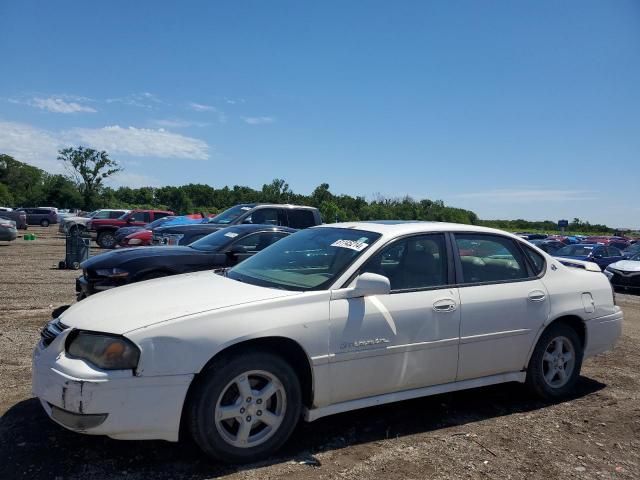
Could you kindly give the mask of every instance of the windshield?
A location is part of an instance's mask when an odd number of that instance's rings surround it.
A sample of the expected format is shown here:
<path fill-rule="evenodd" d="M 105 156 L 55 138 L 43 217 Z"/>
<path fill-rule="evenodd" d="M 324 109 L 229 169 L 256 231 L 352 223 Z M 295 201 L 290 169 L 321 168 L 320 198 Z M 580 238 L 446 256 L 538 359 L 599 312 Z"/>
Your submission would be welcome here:
<path fill-rule="evenodd" d="M 199 250 L 212 252 L 221 250 L 236 239 L 240 235 L 242 234 L 242 229 L 237 227 L 229 227 L 209 234 L 202 238 L 190 244 L 189 247 Z"/>
<path fill-rule="evenodd" d="M 255 205 L 237 205 L 224 211 L 208 221 L 208 223 L 221 224 L 229 224 L 248 211 L 252 209 Z"/>
<path fill-rule="evenodd" d="M 635 261 L 640 261 L 640 253 L 636 254 L 636 255 L 631 257 L 630 260 Z"/>
<path fill-rule="evenodd" d="M 301 291 L 310 290 L 318 290 L 328 287 L 351 264 L 379 238 L 380 234 L 366 231 L 340 228 L 313 228 L 298 232 L 277 242 L 266 250 L 246 260 L 228 272 L 228 277 L 239 281 L 267 287 Z"/>
<path fill-rule="evenodd" d="M 595 246 L 581 245 L 570 245 L 562 248 L 557 251 L 555 255 L 560 256 L 589 256 L 592 252 Z"/>

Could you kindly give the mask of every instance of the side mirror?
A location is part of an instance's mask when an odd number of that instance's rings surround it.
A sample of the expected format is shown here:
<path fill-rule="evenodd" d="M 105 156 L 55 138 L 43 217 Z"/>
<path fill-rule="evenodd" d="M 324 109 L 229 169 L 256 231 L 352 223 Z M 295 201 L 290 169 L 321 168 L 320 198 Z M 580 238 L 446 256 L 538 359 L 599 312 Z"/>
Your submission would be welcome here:
<path fill-rule="evenodd" d="M 386 295 L 390 293 L 390 282 L 387 277 L 377 274 L 367 272 L 360 275 L 356 279 L 352 294 L 350 296 L 354 298 L 378 295 Z"/>
<path fill-rule="evenodd" d="M 133 223 L 131 222 L 133 221 L 131 217 L 128 217 L 126 221 L 127 224 Z"/>

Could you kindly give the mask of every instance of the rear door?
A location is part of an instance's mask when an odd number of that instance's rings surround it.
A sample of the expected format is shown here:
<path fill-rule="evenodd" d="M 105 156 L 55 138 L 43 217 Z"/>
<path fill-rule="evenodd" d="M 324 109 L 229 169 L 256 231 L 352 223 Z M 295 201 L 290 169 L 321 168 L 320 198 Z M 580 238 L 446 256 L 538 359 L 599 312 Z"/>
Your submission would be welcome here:
<path fill-rule="evenodd" d="M 457 380 L 463 380 L 503 373 L 520 371 L 526 363 L 528 352 L 538 332 L 550 313 L 550 304 L 546 288 L 536 273 L 542 271 L 535 268 L 515 241 L 508 237 L 490 234 L 458 233 L 452 236 L 456 250 L 456 259 L 461 309 L 461 324 L 459 362 Z"/>

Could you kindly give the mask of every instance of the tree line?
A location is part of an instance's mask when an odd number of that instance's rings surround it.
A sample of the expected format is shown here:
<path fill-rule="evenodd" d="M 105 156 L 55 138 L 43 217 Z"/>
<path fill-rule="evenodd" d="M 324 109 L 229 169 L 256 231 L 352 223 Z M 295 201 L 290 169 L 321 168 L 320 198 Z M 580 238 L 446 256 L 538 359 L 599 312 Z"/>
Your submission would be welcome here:
<path fill-rule="evenodd" d="M 117 162 L 109 158 L 107 152 L 79 147 L 60 150 L 58 158 L 69 170 L 69 175 L 53 174 L 19 161 L 8 155 L 0 154 L 0 206 L 52 206 L 60 208 L 79 208 L 85 210 L 100 208 L 165 208 L 180 214 L 199 212 L 207 214 L 217 213 L 238 203 L 289 203 L 314 206 L 319 209 L 325 222 L 392 219 L 405 220 L 424 220 L 483 225 L 514 231 L 557 231 L 557 224 L 551 221 L 534 222 L 523 220 L 480 220 L 473 211 L 447 206 L 440 200 L 421 199 L 417 200 L 407 196 L 399 198 L 386 198 L 380 195 L 368 201 L 363 197 L 331 193 L 329 183 L 320 183 L 309 196 L 293 192 L 285 180 L 277 178 L 258 189 L 237 185 L 217 188 L 204 184 L 189 184 L 180 186 L 146 187 L 135 188 L 125 187 L 113 188 L 105 185 L 104 181 L 122 169 Z M 570 231 L 607 233 L 612 230 L 604 225 L 593 225 L 575 218 L 569 227 Z"/>

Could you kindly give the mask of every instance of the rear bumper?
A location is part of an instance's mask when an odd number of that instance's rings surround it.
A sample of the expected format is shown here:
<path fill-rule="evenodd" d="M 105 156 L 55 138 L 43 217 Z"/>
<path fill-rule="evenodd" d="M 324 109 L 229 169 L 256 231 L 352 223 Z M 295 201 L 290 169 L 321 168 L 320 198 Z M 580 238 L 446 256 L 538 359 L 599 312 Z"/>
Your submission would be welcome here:
<path fill-rule="evenodd" d="M 0 231 L 0 241 L 12 241 L 16 239 L 17 237 L 17 230 L 15 229 L 4 229 Z"/>
<path fill-rule="evenodd" d="M 57 423 L 70 430 L 95 435 L 106 435 L 118 439 L 157 439 L 177 441 L 183 403 L 193 375 L 157 376 L 152 377 L 136 376 L 130 371 L 104 371 L 95 369 L 83 361 L 66 357 L 63 346 L 67 331 L 62 333 L 46 348 L 41 341 L 33 352 L 33 394 L 38 397 L 46 413 Z"/>
<path fill-rule="evenodd" d="M 622 333 L 623 317 L 622 309 L 616 307 L 617 311 L 613 314 L 589 320 L 585 322 L 586 330 L 587 342 L 584 354 L 585 358 L 599 354 L 612 349 L 614 347 Z"/>

